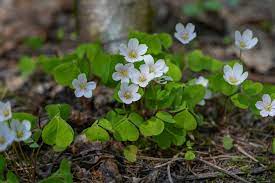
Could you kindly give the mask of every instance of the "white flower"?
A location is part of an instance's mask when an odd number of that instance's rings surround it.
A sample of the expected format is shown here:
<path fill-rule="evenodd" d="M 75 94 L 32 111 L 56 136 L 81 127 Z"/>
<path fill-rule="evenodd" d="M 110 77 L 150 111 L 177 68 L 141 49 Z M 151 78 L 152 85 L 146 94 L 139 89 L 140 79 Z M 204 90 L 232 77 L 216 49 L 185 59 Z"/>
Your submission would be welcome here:
<path fill-rule="evenodd" d="M 223 70 L 224 70 L 224 74 L 223 76 L 224 80 L 228 82 L 229 84 L 234 85 L 240 85 L 248 76 L 248 72 L 244 72 L 243 74 L 243 66 L 241 64 L 237 63 L 233 66 L 233 69 L 228 65 L 225 66 Z"/>
<path fill-rule="evenodd" d="M 10 129 L 7 123 L 0 123 L 0 152 L 5 151 L 8 146 L 13 142 L 15 136 L 13 132 Z"/>
<path fill-rule="evenodd" d="M 128 43 L 128 48 L 125 44 L 121 44 L 119 48 L 120 52 L 120 55 L 123 55 L 126 61 L 129 62 L 133 63 L 136 62 L 143 60 L 143 56 L 147 51 L 148 48 L 147 45 L 143 44 L 139 44 L 139 41 L 135 38 L 131 38 Z"/>
<path fill-rule="evenodd" d="M 245 50 L 253 48 L 256 44 L 257 44 L 258 40 L 257 38 L 252 38 L 253 36 L 253 34 L 251 30 L 248 29 L 244 31 L 242 35 L 241 34 L 239 31 L 235 31 L 235 45 L 241 49 L 241 50 Z"/>
<path fill-rule="evenodd" d="M 21 122 L 18 120 L 13 119 L 11 122 L 10 127 L 11 125 L 11 130 L 14 132 L 15 136 L 14 140 L 17 142 L 24 141 L 28 139 L 31 135 L 31 124 L 28 120 L 24 120 Z"/>
<path fill-rule="evenodd" d="M 115 70 L 118 72 L 113 73 L 112 78 L 114 79 L 112 80 L 119 81 L 129 83 L 130 77 L 130 75 L 134 69 L 134 65 L 131 63 L 126 64 L 124 65 L 120 63 L 115 66 Z"/>
<path fill-rule="evenodd" d="M 260 115 L 263 117 L 271 116 L 271 117 L 275 116 L 275 100 L 272 101 L 270 95 L 266 94 L 265 93 L 262 97 L 262 101 L 260 101 L 256 102 L 255 107 L 256 105 L 256 108 L 260 110 Z"/>
<path fill-rule="evenodd" d="M 159 84 L 167 84 L 168 81 L 174 81 L 172 80 L 174 79 L 169 76 L 160 76 L 162 77 L 155 78 L 154 81 Z"/>
<path fill-rule="evenodd" d="M 118 93 L 119 98 L 121 99 L 123 103 L 127 104 L 131 104 L 133 102 L 138 101 L 141 97 L 141 96 L 138 92 L 139 87 L 137 87 L 139 86 L 134 84 L 128 85 L 128 83 L 121 83 L 121 85 L 120 89 Z"/>
<path fill-rule="evenodd" d="M 94 82 L 87 82 L 87 79 L 85 74 L 83 73 L 81 74 L 79 74 L 77 79 L 74 79 L 72 82 L 73 87 L 75 90 L 75 95 L 76 97 L 80 97 L 84 96 L 84 97 L 88 98 L 92 97 L 93 93 L 93 91 L 96 87 L 96 83 Z"/>
<path fill-rule="evenodd" d="M 0 122 L 8 120 L 12 117 L 11 107 L 10 102 L 6 102 L 6 103 L 0 101 Z"/>
<path fill-rule="evenodd" d="M 195 28 L 195 27 L 192 23 L 188 23 L 185 28 L 184 25 L 180 23 L 178 23 L 175 28 L 176 30 L 175 35 L 174 33 L 175 38 L 179 40 L 182 44 L 187 44 L 196 37 L 196 32 L 194 32 Z"/>
<path fill-rule="evenodd" d="M 133 83 L 139 85 L 141 87 L 146 87 L 153 78 L 154 80 L 154 74 L 149 72 L 150 69 L 149 68 L 146 64 L 144 64 L 140 66 L 140 70 L 139 72 L 136 68 L 135 70 L 131 75 L 131 79 Z"/>
<path fill-rule="evenodd" d="M 154 74 L 155 79 L 156 77 L 160 77 L 164 74 L 168 72 L 169 69 L 167 65 L 166 65 L 164 60 L 162 59 L 157 60 L 155 64 L 154 61 L 154 60 L 152 56 L 150 55 L 146 55 L 144 56 L 144 60 L 145 64 L 149 67 L 149 72 Z"/>
<path fill-rule="evenodd" d="M 195 82 L 197 85 L 201 85 L 206 88 L 206 92 L 203 100 L 202 100 L 197 104 L 201 105 L 205 105 L 205 100 L 213 98 L 212 97 L 212 93 L 208 88 L 207 90 L 208 85 L 208 81 L 209 83 L 208 79 L 207 79 L 202 76 L 201 76 L 195 80 Z"/>

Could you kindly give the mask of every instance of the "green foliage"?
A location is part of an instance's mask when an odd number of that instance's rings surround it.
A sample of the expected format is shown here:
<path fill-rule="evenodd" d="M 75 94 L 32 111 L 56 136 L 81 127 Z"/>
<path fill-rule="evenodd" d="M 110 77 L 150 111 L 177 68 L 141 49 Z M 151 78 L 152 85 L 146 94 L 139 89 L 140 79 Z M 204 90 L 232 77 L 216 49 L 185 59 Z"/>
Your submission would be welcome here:
<path fill-rule="evenodd" d="M 197 125 L 196 119 L 194 117 L 188 110 L 185 110 L 175 115 L 174 118 L 176 122 L 176 125 L 177 127 L 185 129 L 187 131 L 191 131 L 196 129 Z"/>
<path fill-rule="evenodd" d="M 220 73 L 216 74 L 215 74 L 209 77 L 209 88 L 213 91 L 219 93 L 221 93 L 227 96 L 228 96 L 232 95 L 238 91 L 238 87 L 236 86 L 231 85 L 227 83 L 224 79 L 222 74 Z"/>
<path fill-rule="evenodd" d="M 232 149 L 234 145 L 233 144 L 233 139 L 228 135 L 226 136 L 224 136 L 223 139 L 223 147 L 227 150 L 228 150 Z"/>
<path fill-rule="evenodd" d="M 19 183 L 19 179 L 18 178 L 12 171 L 8 171 L 7 176 L 6 174 L 7 179 L 6 182 L 9 183 Z"/>
<path fill-rule="evenodd" d="M 184 159 L 190 161 L 195 159 L 196 157 L 196 156 L 193 151 L 187 151 L 184 156 Z"/>
<path fill-rule="evenodd" d="M 146 137 L 150 136 L 154 136 L 158 135 L 162 132 L 164 128 L 164 124 L 163 121 L 157 118 L 154 117 L 146 121 L 139 126 L 139 128 L 142 134 Z"/>
<path fill-rule="evenodd" d="M 232 96 L 231 99 L 231 100 L 235 106 L 240 108 L 243 109 L 247 109 L 249 107 L 250 103 L 250 98 L 245 95 L 241 94 L 236 94 Z"/>
<path fill-rule="evenodd" d="M 163 112 L 161 111 L 157 113 L 156 116 L 157 117 L 163 121 L 169 123 L 176 123 L 176 122 L 173 118 L 173 116 L 167 112 Z"/>
<path fill-rule="evenodd" d="M 182 95 L 183 100 L 186 101 L 187 105 L 192 108 L 197 104 L 204 98 L 205 94 L 205 88 L 201 85 L 190 85 L 185 87 Z"/>
<path fill-rule="evenodd" d="M 25 38 L 23 44 L 24 42 L 24 45 L 34 50 L 35 50 L 39 49 L 43 46 L 44 42 L 43 38 L 36 36 L 31 36 L 33 37 L 29 37 Z"/>
<path fill-rule="evenodd" d="M 220 61 L 208 56 L 203 55 L 203 54 L 200 50 L 197 50 L 193 51 L 187 55 L 187 61 L 188 65 L 191 70 L 191 71 L 198 72 L 205 70 L 207 71 L 214 72 L 221 71 L 222 67 L 223 67 L 223 63 Z"/>
<path fill-rule="evenodd" d="M 138 148 L 137 147 L 133 145 L 131 145 L 127 146 L 125 149 L 124 147 L 123 153 L 126 159 L 131 162 L 135 162 L 137 158 L 137 156 L 136 158 Z"/>
<path fill-rule="evenodd" d="M 84 132 L 87 138 L 92 141 L 108 141 L 109 139 L 109 135 L 107 131 L 103 128 L 96 123 L 98 122 L 95 122 L 91 127 L 87 128 Z M 105 122 L 107 121 L 103 122 L 103 124 L 107 125 L 108 129 L 109 128 L 109 124 L 108 124 Z"/>
<path fill-rule="evenodd" d="M 54 118 L 56 116 L 60 116 L 62 119 L 67 120 L 69 119 L 71 111 L 71 106 L 67 104 L 49 104 L 51 105 L 47 105 L 45 108 L 50 119 Z"/>
<path fill-rule="evenodd" d="M 258 82 L 254 82 L 250 80 L 247 80 L 243 83 L 242 87 L 244 94 L 248 95 L 249 96 L 254 96 L 258 94 L 263 90 L 263 86 L 262 84 Z"/>
<path fill-rule="evenodd" d="M 181 80 L 182 78 L 182 73 L 179 67 L 174 64 L 170 62 L 166 62 L 166 63 L 169 68 L 169 71 L 168 69 L 167 75 L 171 77 L 173 80 L 174 81 L 176 82 Z"/>
<path fill-rule="evenodd" d="M 148 46 L 148 50 L 147 53 L 149 54 L 153 54 L 157 55 L 161 53 L 162 51 L 162 49 L 166 49 L 170 47 L 172 44 L 172 39 L 170 35 L 165 33 L 155 34 L 152 35 L 147 33 L 135 31 L 131 32 L 130 31 L 129 38 L 136 38 L 138 39 L 140 43 L 145 44 Z"/>
<path fill-rule="evenodd" d="M 62 151 L 66 149 L 72 142 L 74 137 L 74 132 L 70 125 L 64 120 L 59 116 L 57 115 L 43 128 L 42 135 L 43 142 L 46 144 L 51 145 L 55 148 L 53 149 L 57 151 Z"/>
<path fill-rule="evenodd" d="M 36 67 L 36 61 L 33 59 L 29 57 L 23 56 L 25 57 L 20 58 L 19 62 L 18 67 L 20 71 L 22 76 L 25 78 L 27 78 L 29 76 L 35 71 Z"/>
<path fill-rule="evenodd" d="M 49 177 L 39 182 L 40 183 L 73 183 L 73 177 L 71 173 L 71 164 L 68 160 L 64 159 L 61 162 L 59 169 Z"/>
<path fill-rule="evenodd" d="M 6 167 L 6 160 L 2 154 L 0 154 L 0 180 L 3 180 L 4 176 L 4 172 Z"/>
<path fill-rule="evenodd" d="M 33 128 L 35 128 L 36 127 L 38 118 L 35 116 L 31 114 L 22 112 L 14 112 L 13 115 L 13 119 L 16 119 L 20 121 L 26 120 L 30 121 L 32 129 Z"/>

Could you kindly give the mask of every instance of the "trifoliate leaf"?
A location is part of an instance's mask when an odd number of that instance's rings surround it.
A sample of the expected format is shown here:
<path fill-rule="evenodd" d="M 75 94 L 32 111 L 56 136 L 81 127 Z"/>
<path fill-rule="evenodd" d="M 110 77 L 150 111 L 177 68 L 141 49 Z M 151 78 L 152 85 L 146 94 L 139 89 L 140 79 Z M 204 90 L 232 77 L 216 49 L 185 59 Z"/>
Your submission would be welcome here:
<path fill-rule="evenodd" d="M 224 136 L 223 139 L 223 146 L 226 150 L 230 150 L 233 146 L 233 139 L 228 135 L 226 136 Z"/>
<path fill-rule="evenodd" d="M 123 153 L 126 159 L 131 162 L 135 162 L 137 158 L 136 157 L 138 148 L 134 145 L 131 145 L 127 146 L 125 149 L 124 147 Z"/>
<path fill-rule="evenodd" d="M 65 120 L 69 119 L 71 111 L 71 106 L 67 104 L 49 104 L 51 105 L 47 105 L 45 108 L 50 119 L 54 118 L 57 114 L 58 115 L 63 119 Z"/>
<path fill-rule="evenodd" d="M 85 132 L 84 132 L 87 138 L 92 141 L 107 141 L 109 140 L 109 136 L 108 132 L 101 127 L 96 124 L 94 125 L 93 125 L 85 130 Z"/>
<path fill-rule="evenodd" d="M 176 126 L 180 128 L 183 128 L 188 131 L 191 131 L 196 129 L 197 125 L 196 119 L 194 117 L 188 110 L 185 110 L 175 115 L 174 118 L 176 122 Z"/>
<path fill-rule="evenodd" d="M 164 128 L 164 124 L 163 121 L 154 117 L 146 121 L 139 126 L 140 131 L 145 137 L 149 136 L 153 136 L 158 135 L 162 132 Z"/>
<path fill-rule="evenodd" d="M 184 159 L 189 161 L 194 160 L 196 156 L 195 155 L 193 151 L 187 151 L 184 156 Z"/>
<path fill-rule="evenodd" d="M 167 112 L 166 112 L 161 111 L 157 113 L 156 116 L 157 117 L 163 121 L 169 123 L 176 123 L 176 121 L 174 120 L 172 115 Z"/>

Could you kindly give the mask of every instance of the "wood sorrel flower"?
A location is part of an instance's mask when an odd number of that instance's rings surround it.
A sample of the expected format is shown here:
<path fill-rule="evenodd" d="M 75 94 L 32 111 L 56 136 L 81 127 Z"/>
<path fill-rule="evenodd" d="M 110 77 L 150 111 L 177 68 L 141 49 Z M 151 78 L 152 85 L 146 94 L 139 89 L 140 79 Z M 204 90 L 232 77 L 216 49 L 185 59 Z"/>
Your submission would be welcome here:
<path fill-rule="evenodd" d="M 6 103 L 0 101 L 0 122 L 8 120 L 12 117 L 11 107 L 10 102 L 6 102 Z"/>
<path fill-rule="evenodd" d="M 255 105 L 257 109 L 261 110 L 260 111 L 260 115 L 263 117 L 271 116 L 271 117 L 275 116 L 275 100 L 272 101 L 270 95 L 266 94 L 265 93 L 262 97 L 262 101 L 257 101 Z"/>
<path fill-rule="evenodd" d="M 73 88 L 75 89 L 75 93 L 74 91 L 76 97 L 81 97 L 83 96 L 87 98 L 91 98 L 93 94 L 93 91 L 96 87 L 96 83 L 92 81 L 91 82 L 87 82 L 87 79 L 85 74 L 83 73 L 81 74 L 79 74 L 77 79 L 74 79 L 72 82 Z"/>
<path fill-rule="evenodd" d="M 143 44 L 139 44 L 139 41 L 135 38 L 131 38 L 128 43 L 128 48 L 125 44 L 121 44 L 119 48 L 120 52 L 120 55 L 123 55 L 126 61 L 129 62 L 133 63 L 136 62 L 143 60 L 143 56 L 147 51 L 148 48 L 147 45 Z"/>
<path fill-rule="evenodd" d="M 162 59 L 157 60 L 155 64 L 154 59 L 151 55 L 146 55 L 144 56 L 144 60 L 145 64 L 149 67 L 149 72 L 154 74 L 154 76 L 155 78 L 160 77 L 164 74 L 168 72 L 169 68 L 168 67 L 165 63 L 166 62 Z"/>
<path fill-rule="evenodd" d="M 118 81 L 129 83 L 130 79 L 130 73 L 132 73 L 134 69 L 134 65 L 131 63 L 126 64 L 124 65 L 120 63 L 115 66 L 115 70 L 118 72 L 114 72 L 112 76 L 113 80 Z"/>
<path fill-rule="evenodd" d="M 121 99 L 123 103 L 127 104 L 131 104 L 133 102 L 138 101 L 141 97 L 141 96 L 138 92 L 139 87 L 137 87 L 139 86 L 134 84 L 128 85 L 128 83 L 121 83 L 121 86 L 119 92 L 118 90 L 118 95 L 120 99 Z"/>
<path fill-rule="evenodd" d="M 182 44 L 187 44 L 191 41 L 196 37 L 196 32 L 194 32 L 195 28 L 195 27 L 192 23 L 188 23 L 185 28 L 184 24 L 178 23 L 175 28 L 176 30 L 176 32 L 174 34 L 175 38 L 179 40 Z"/>
<path fill-rule="evenodd" d="M 154 80 L 154 74 L 152 73 L 150 73 L 150 69 L 149 69 L 148 65 L 144 64 L 140 66 L 140 70 L 139 72 L 136 68 L 135 70 L 131 75 L 131 79 L 133 83 L 139 85 L 141 87 L 146 87 L 153 78 Z"/>
<path fill-rule="evenodd" d="M 248 76 L 248 72 L 244 72 L 243 74 L 243 66 L 241 64 L 238 63 L 234 64 L 233 68 L 232 68 L 228 65 L 224 66 L 224 73 L 223 77 L 225 81 L 232 85 L 236 85 L 236 86 L 241 84 Z"/>
<path fill-rule="evenodd" d="M 13 141 L 15 137 L 15 134 L 10 129 L 7 123 L 5 122 L 1 123 L 0 124 L 0 152 L 5 151 L 7 148 Z"/>
<path fill-rule="evenodd" d="M 251 30 L 248 29 L 244 31 L 242 35 L 241 35 L 240 31 L 235 31 L 235 45 L 242 50 L 245 50 L 253 48 L 256 44 L 257 44 L 258 40 L 257 38 L 252 38 L 253 36 L 253 34 Z"/>
<path fill-rule="evenodd" d="M 10 127 L 11 125 L 11 130 L 14 132 L 15 136 L 14 141 L 18 142 L 27 140 L 31 135 L 31 123 L 27 120 L 23 120 L 22 122 L 18 120 L 13 119 L 11 122 Z"/>
<path fill-rule="evenodd" d="M 201 76 L 195 80 L 195 82 L 197 85 L 201 85 L 206 88 L 206 92 L 203 100 L 201 100 L 198 104 L 203 106 L 204 104 L 205 106 L 205 100 L 213 98 L 212 97 L 212 93 L 208 88 L 208 81 L 209 83 L 208 79 L 207 79 L 202 76 Z"/>

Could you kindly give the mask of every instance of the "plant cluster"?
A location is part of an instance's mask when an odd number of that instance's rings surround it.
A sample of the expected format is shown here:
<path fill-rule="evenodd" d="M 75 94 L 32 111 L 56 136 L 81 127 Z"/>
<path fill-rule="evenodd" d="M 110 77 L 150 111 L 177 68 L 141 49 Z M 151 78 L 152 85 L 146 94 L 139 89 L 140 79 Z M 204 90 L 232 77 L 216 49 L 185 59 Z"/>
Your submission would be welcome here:
<path fill-rule="evenodd" d="M 111 139 L 118 141 L 126 141 L 134 143 L 125 148 L 124 155 L 130 161 L 135 161 L 137 152 L 138 140 L 150 139 L 163 149 L 173 146 L 186 146 L 185 159 L 190 160 L 195 158 L 192 140 L 188 137 L 197 127 L 203 123 L 203 115 L 197 111 L 197 105 L 204 106 L 208 100 L 219 97 L 231 101 L 233 105 L 241 109 L 249 109 L 254 115 L 266 117 L 275 115 L 275 86 L 252 81 L 247 79 L 248 75 L 244 70 L 241 60 L 234 60 L 226 63 L 205 55 L 199 49 L 188 53 L 171 53 L 169 49 L 172 44 L 172 37 L 167 33 L 151 34 L 136 31 L 130 33 L 128 44 L 122 44 L 119 48 L 119 54 L 107 54 L 98 43 L 81 45 L 72 53 L 59 57 L 53 57 L 39 56 L 35 62 L 30 58 L 24 58 L 24 65 L 32 67 L 21 67 L 22 73 L 30 74 L 34 68 L 39 67 L 45 72 L 51 75 L 58 84 L 74 89 L 74 93 L 77 98 L 82 97 L 91 98 L 97 85 L 95 81 L 88 81 L 92 78 L 105 85 L 114 88 L 114 99 L 117 103 L 116 107 L 101 118 L 91 122 L 91 126 L 82 132 L 90 141 L 107 141 Z M 38 126 L 36 117 L 26 113 L 11 113 L 10 103 L 0 103 L 0 151 L 6 151 L 11 143 L 23 141 L 32 148 L 37 148 L 40 137 L 44 143 L 53 147 L 55 151 L 64 151 L 73 141 L 75 134 L 74 130 L 68 123 L 72 107 L 67 104 L 52 104 L 45 106 L 50 121 L 42 128 Z M 186 26 L 180 23 L 175 26 L 176 31 L 174 35 L 177 40 L 186 45 L 196 38 L 195 26 L 189 22 Z M 251 30 L 245 30 L 242 35 L 238 30 L 235 34 L 235 45 L 242 51 L 253 48 L 259 40 L 254 38 Z M 204 76 L 188 79 L 187 82 L 182 82 L 182 76 L 183 70 L 189 70 L 196 73 L 204 73 Z M 232 146 L 232 141 L 225 139 L 228 148 Z"/>

